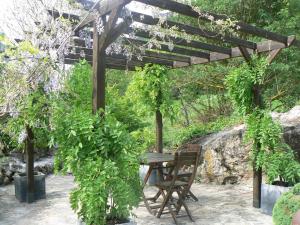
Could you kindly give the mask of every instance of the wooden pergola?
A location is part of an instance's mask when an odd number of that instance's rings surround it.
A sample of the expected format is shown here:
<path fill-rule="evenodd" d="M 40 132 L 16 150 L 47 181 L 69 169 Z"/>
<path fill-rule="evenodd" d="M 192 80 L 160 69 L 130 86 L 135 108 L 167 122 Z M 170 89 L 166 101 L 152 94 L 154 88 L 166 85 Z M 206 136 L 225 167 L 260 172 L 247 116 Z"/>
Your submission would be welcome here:
<path fill-rule="evenodd" d="M 122 13 L 124 8 L 132 0 L 103 0 L 97 3 L 86 0 L 76 0 L 82 3 L 86 10 L 96 9 L 104 21 L 104 29 L 100 36 L 97 29 L 96 16 L 93 14 L 83 19 L 79 16 L 65 13 L 61 14 L 54 10 L 49 10 L 49 13 L 56 18 L 61 16 L 79 22 L 69 48 L 73 50 L 72 53 L 65 55 L 64 59 L 66 64 L 73 64 L 77 62 L 81 59 L 86 59 L 93 67 L 93 110 L 94 114 L 100 108 L 105 109 L 105 89 L 106 69 L 134 70 L 138 67 L 142 67 L 148 63 L 158 64 L 166 66 L 170 68 L 179 68 L 229 59 L 237 57 L 244 57 L 247 62 L 250 62 L 252 54 L 267 53 L 270 64 L 282 49 L 292 46 L 300 47 L 300 41 L 296 40 L 295 36 L 285 36 L 272 32 L 241 22 L 237 22 L 232 28 L 238 34 L 247 34 L 261 38 L 263 41 L 258 43 L 241 38 L 246 35 L 239 35 L 235 36 L 217 33 L 218 31 L 207 30 L 197 27 L 169 20 L 167 20 L 161 23 L 159 18 L 133 11 L 128 14 Z M 141 53 L 143 58 L 134 56 L 129 60 L 124 54 L 107 54 L 106 49 L 122 35 L 124 45 L 132 45 L 141 46 L 147 43 L 152 36 L 151 32 L 142 26 L 137 29 L 133 26 L 134 22 L 152 26 L 161 26 L 162 32 L 175 26 L 179 29 L 176 36 L 166 34 L 165 37 L 173 42 L 174 46 L 171 51 L 162 38 L 157 40 L 161 42 L 161 48 L 154 47 Z M 156 7 L 183 15 L 192 18 L 204 21 L 211 22 L 211 17 L 215 20 L 227 20 L 228 16 L 205 12 L 199 13 L 190 6 L 171 0 L 134 0 L 137 2 Z M 253 169 L 253 206 L 259 208 L 261 191 L 262 171 Z M 161 152 L 163 147 L 162 136 L 162 116 L 159 110 L 156 114 L 157 142 L 157 150 Z M 94 28 L 91 34 L 93 41 L 93 46 L 89 48 L 85 46 L 85 40 L 79 37 L 79 31 L 87 27 Z M 253 91 L 255 97 L 254 101 L 257 106 L 261 108 L 261 98 L 260 87 L 256 86 Z M 184 34 L 192 35 L 194 37 L 202 37 L 191 40 L 184 39 Z M 129 34 L 135 29 L 134 37 L 121 34 Z M 206 41 L 208 40 L 213 40 L 216 42 Z M 118 22 L 120 18 L 123 22 Z M 222 43 L 226 44 L 225 48 Z"/>

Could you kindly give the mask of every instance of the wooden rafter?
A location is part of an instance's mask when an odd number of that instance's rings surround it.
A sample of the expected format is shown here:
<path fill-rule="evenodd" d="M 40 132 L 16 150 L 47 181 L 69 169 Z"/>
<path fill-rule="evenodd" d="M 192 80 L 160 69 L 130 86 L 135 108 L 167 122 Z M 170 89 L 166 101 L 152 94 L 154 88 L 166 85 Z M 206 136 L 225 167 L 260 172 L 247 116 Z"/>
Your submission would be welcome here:
<path fill-rule="evenodd" d="M 216 32 L 209 31 L 204 29 L 197 28 L 192 26 L 168 20 L 160 24 L 160 21 L 159 18 L 155 18 L 151 16 L 144 14 L 136 12 L 132 12 L 132 17 L 135 22 L 137 22 L 149 25 L 155 25 L 159 24 L 161 25 L 162 28 L 169 29 L 172 27 L 176 27 L 180 30 L 183 31 L 188 34 L 192 35 L 201 36 L 206 38 L 229 43 L 236 45 L 240 45 L 248 48 L 255 49 L 256 49 L 256 44 L 253 42 L 233 37 L 226 35 L 224 36 Z"/>
<path fill-rule="evenodd" d="M 191 40 L 187 40 L 183 38 L 176 37 L 168 35 L 165 35 L 165 39 L 168 40 L 172 41 L 175 45 L 186 47 L 189 47 L 197 49 L 201 49 L 210 51 L 217 52 L 225 54 L 231 54 L 231 49 L 229 48 L 222 47 L 205 43 L 198 41 Z M 152 37 L 152 36 L 149 31 L 142 29 L 135 30 L 131 29 L 130 28 L 127 32 L 127 33 L 134 32 L 135 36 L 144 38 L 149 39 Z M 157 35 L 156 37 L 159 41 L 163 41 L 164 40 Z"/>
<path fill-rule="evenodd" d="M 204 20 L 209 20 L 208 17 L 213 17 L 215 21 L 216 20 L 224 20 L 229 19 L 229 17 L 224 15 L 221 15 L 204 11 L 200 13 L 193 9 L 191 6 L 171 0 L 134 0 L 140 2 L 157 7 L 181 14 L 186 16 L 203 19 Z M 238 22 L 235 27 L 232 27 L 237 31 L 239 31 L 257 36 L 271 40 L 283 43 L 287 45 L 287 37 L 279 34 L 262 29 L 245 23 L 243 22 Z"/>
<path fill-rule="evenodd" d="M 231 55 L 214 52 L 209 53 L 209 58 L 203 58 L 192 56 L 187 56 L 172 54 L 175 52 L 164 53 L 159 50 L 156 51 L 146 50 L 146 52 L 140 55 L 146 57 L 155 59 L 163 59 L 175 62 L 173 68 L 183 67 L 190 66 L 188 65 L 202 64 L 217 61 L 233 58 L 239 57 L 243 57 L 245 54 L 249 54 L 248 58 L 255 53 L 260 53 L 267 52 L 278 51 L 285 48 L 285 44 L 272 41 L 265 41 L 257 44 L 257 50 L 255 51 L 251 49 L 247 48 L 239 47 L 231 48 Z M 77 46 L 70 46 L 70 51 L 76 51 L 74 52 L 79 55 L 82 50 L 86 55 L 92 55 L 92 49 L 83 47 L 84 45 L 84 40 L 79 38 L 75 38 L 74 41 Z M 292 36 L 287 37 L 291 40 L 296 37 Z M 141 43 L 135 43 L 138 44 L 145 44 L 145 41 Z M 68 55 L 65 56 L 68 58 Z M 241 52 L 241 48 L 243 49 Z M 244 50 L 244 54 L 243 53 Z"/>

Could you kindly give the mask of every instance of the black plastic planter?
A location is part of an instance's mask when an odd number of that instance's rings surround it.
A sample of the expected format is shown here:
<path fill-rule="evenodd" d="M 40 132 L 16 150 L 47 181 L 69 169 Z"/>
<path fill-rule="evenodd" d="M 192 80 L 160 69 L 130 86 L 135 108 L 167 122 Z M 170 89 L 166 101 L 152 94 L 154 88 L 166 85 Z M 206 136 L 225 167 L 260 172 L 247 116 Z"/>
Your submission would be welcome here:
<path fill-rule="evenodd" d="M 15 195 L 17 199 L 21 202 L 27 202 L 27 179 L 26 174 L 20 174 L 15 176 L 14 177 L 15 191 Z M 34 200 L 44 199 L 46 198 L 45 179 L 45 175 L 41 173 L 35 173 L 34 178 Z"/>

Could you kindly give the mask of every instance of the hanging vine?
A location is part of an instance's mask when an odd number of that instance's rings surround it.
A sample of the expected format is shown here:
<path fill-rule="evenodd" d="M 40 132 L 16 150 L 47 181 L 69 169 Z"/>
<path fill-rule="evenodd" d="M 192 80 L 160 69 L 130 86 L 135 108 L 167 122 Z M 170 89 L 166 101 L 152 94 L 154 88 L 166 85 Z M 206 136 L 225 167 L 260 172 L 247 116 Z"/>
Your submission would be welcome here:
<path fill-rule="evenodd" d="M 283 131 L 281 126 L 276 122 L 274 122 L 268 110 L 258 108 L 254 103 L 254 95 L 253 90 L 255 85 L 262 85 L 266 79 L 266 72 L 268 64 L 266 59 L 254 56 L 250 64 L 244 64 L 240 67 L 233 70 L 226 78 L 226 84 L 230 98 L 231 98 L 238 112 L 245 117 L 247 128 L 244 141 L 253 143 L 250 156 L 256 168 L 257 169 L 262 168 L 266 175 L 268 183 L 272 183 L 277 179 L 290 185 L 292 185 L 300 181 L 300 165 L 296 160 L 293 150 L 284 142 L 282 135 Z"/>

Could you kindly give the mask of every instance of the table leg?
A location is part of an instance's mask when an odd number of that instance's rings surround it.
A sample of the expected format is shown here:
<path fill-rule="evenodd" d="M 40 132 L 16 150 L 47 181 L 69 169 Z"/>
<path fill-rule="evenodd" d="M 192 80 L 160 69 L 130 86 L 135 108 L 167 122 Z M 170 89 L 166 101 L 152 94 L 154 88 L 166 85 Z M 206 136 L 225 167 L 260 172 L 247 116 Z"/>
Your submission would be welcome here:
<path fill-rule="evenodd" d="M 148 200 L 145 195 L 144 191 L 141 193 L 143 194 L 143 198 L 145 206 L 149 212 L 153 215 L 155 215 L 155 213 L 151 208 L 149 202 L 148 204 Z M 144 186 L 145 186 L 153 170 L 153 166 L 151 165 L 149 165 L 149 168 L 146 175 L 144 179 Z"/>

